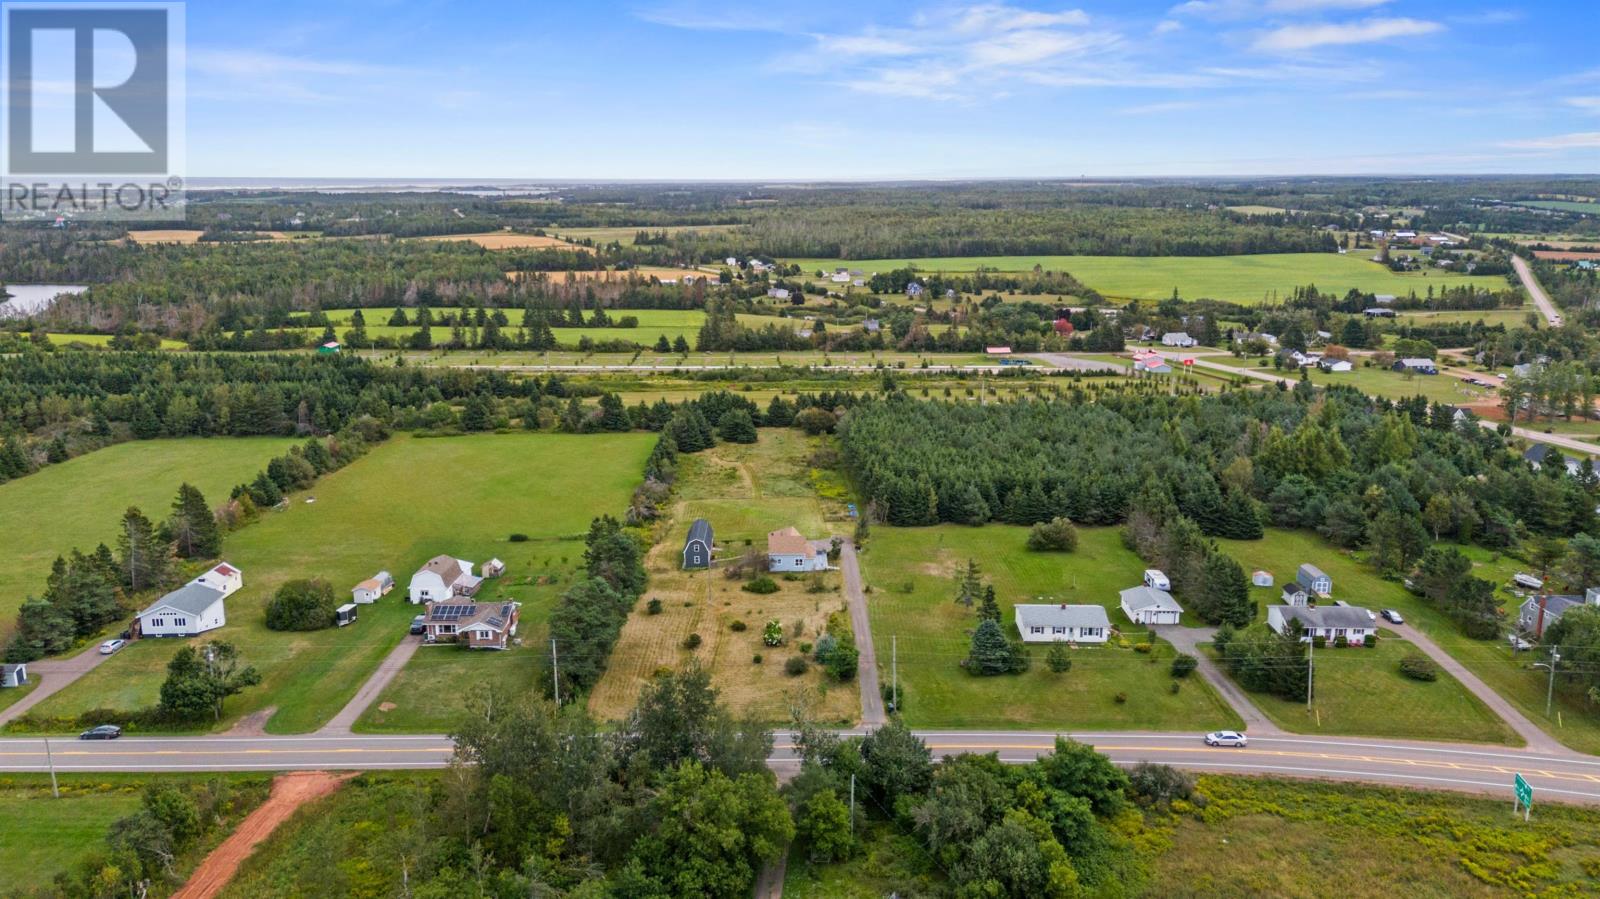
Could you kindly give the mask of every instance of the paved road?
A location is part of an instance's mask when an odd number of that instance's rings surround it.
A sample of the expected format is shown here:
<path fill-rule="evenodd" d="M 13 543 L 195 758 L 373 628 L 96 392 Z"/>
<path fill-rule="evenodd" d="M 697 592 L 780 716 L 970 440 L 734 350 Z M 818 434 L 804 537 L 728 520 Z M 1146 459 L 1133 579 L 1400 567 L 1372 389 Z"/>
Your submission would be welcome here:
<path fill-rule="evenodd" d="M 876 727 L 887 721 L 879 680 L 877 662 L 870 627 L 866 596 L 864 590 L 853 540 L 847 537 L 842 539 L 839 563 L 843 574 L 844 587 L 857 649 L 859 654 L 857 680 L 860 687 L 863 725 Z"/>
<path fill-rule="evenodd" d="M 405 666 L 422 643 L 422 636 L 408 634 L 385 658 L 345 707 L 316 733 L 320 735 L 350 734 L 353 725 Z"/>
<path fill-rule="evenodd" d="M 1106 733 L 1068 734 L 1125 765 L 1148 760 L 1194 770 L 1236 774 L 1305 777 L 1493 794 L 1509 798 L 1513 773 L 1521 773 L 1535 789 L 1536 802 L 1551 800 L 1600 805 L 1600 759 L 1571 752 L 1551 753 L 1476 745 L 1314 737 L 1253 735 L 1248 749 L 1217 749 L 1204 746 L 1197 733 Z M 234 738 L 212 737 L 129 738 L 107 742 L 51 741 L 58 772 L 152 771 L 417 769 L 445 767 L 452 747 L 445 736 L 260 737 Z M 1024 763 L 1052 750 L 1056 734 L 1044 732 L 920 731 L 937 756 L 970 752 L 996 752 L 1005 762 Z M 40 738 L 0 740 L 0 772 L 46 771 L 45 748 Z M 789 733 L 779 733 L 769 765 L 791 771 L 796 762 Z"/>
<path fill-rule="evenodd" d="M 1283 731 L 1261 712 L 1234 681 L 1225 675 L 1209 657 L 1197 647 L 1200 642 L 1209 642 L 1214 636 L 1217 628 L 1205 627 L 1153 626 L 1154 633 L 1170 642 L 1179 651 L 1195 657 L 1198 663 L 1197 669 L 1206 680 L 1245 722 L 1245 730 L 1250 737 L 1283 735 Z"/>
<path fill-rule="evenodd" d="M 111 657 L 100 653 L 98 644 L 94 644 L 79 654 L 68 658 L 42 660 L 28 663 L 27 667 L 30 678 L 38 678 L 39 682 L 28 695 L 0 712 L 0 726 L 5 724 L 24 714 L 31 708 L 72 683 Z"/>
<path fill-rule="evenodd" d="M 1523 285 L 1530 295 L 1535 305 L 1548 323 L 1555 327 L 1561 318 L 1558 310 L 1536 279 L 1528 263 L 1519 256 L 1512 254 L 1511 261 Z"/>

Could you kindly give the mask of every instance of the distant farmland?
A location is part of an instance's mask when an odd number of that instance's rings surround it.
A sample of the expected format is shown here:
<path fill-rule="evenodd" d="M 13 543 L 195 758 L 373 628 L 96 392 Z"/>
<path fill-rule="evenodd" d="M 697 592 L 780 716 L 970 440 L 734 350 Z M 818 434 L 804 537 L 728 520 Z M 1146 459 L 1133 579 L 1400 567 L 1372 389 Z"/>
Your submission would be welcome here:
<path fill-rule="evenodd" d="M 1426 292 L 1429 287 L 1472 285 L 1492 288 L 1504 285 L 1504 279 L 1437 272 L 1397 274 L 1363 256 L 1326 253 L 1302 253 L 1204 257 L 1008 256 L 862 260 L 794 259 L 804 272 L 831 271 L 842 264 L 868 272 L 884 272 L 912 265 L 923 271 L 971 272 L 980 267 L 1001 272 L 1029 272 L 1037 265 L 1047 271 L 1067 272 L 1110 298 L 1154 300 L 1170 297 L 1176 287 L 1182 299 L 1218 299 L 1244 303 L 1256 303 L 1288 294 L 1294 287 L 1314 284 L 1323 292 L 1343 293 L 1353 288 L 1367 292 L 1400 295 Z"/>
<path fill-rule="evenodd" d="M 511 232 L 493 232 L 489 233 L 433 236 L 418 239 L 433 241 L 469 241 L 490 250 L 515 249 L 550 249 L 554 248 L 587 249 L 559 238 Z"/>

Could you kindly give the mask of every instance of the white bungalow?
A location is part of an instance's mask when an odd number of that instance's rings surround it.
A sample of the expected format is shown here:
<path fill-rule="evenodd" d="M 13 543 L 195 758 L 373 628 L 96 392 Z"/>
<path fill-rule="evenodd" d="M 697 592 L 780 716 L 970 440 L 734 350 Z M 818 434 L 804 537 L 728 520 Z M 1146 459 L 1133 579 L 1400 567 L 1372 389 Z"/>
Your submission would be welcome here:
<path fill-rule="evenodd" d="M 1351 644 L 1361 644 L 1377 631 L 1376 616 L 1365 608 L 1345 605 L 1322 605 L 1314 608 L 1294 606 L 1272 605 L 1267 608 L 1267 623 L 1276 633 L 1285 634 L 1291 621 L 1298 621 L 1304 628 L 1301 639 L 1306 642 L 1320 636 L 1331 642 L 1342 636 Z"/>
<path fill-rule="evenodd" d="M 1109 638 L 1111 625 L 1104 608 L 1098 605 L 1017 604 L 1014 608 L 1015 623 L 1022 640 L 1027 643 L 1071 642 L 1087 643 L 1105 643 Z"/>
<path fill-rule="evenodd" d="M 142 637 L 189 637 L 224 626 L 226 622 L 224 599 L 242 587 L 242 572 L 226 563 L 220 564 L 157 600 L 136 616 L 135 630 Z"/>
<path fill-rule="evenodd" d="M 768 533 L 768 550 L 769 572 L 805 572 L 826 570 L 828 566 L 827 554 L 822 553 L 793 526 Z"/>

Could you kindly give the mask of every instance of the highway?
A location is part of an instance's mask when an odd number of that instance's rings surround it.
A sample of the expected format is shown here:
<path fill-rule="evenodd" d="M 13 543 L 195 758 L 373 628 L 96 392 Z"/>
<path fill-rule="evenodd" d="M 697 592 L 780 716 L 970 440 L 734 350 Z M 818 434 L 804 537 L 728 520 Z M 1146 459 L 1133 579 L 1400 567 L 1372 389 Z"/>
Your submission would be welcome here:
<path fill-rule="evenodd" d="M 1068 734 L 1095 747 L 1120 764 L 1153 761 L 1193 770 L 1234 774 L 1316 778 L 1510 796 L 1513 774 L 1523 774 L 1541 800 L 1600 805 L 1600 759 L 1571 752 L 1545 752 L 1480 745 L 1282 735 L 1253 737 L 1248 749 L 1207 748 L 1197 733 L 1096 732 Z M 49 749 L 58 772 L 120 772 L 428 769 L 446 766 L 453 747 L 445 735 L 357 736 L 181 737 L 127 737 L 113 742 L 52 738 Z M 1048 732 L 919 731 L 936 755 L 996 752 L 1004 762 L 1025 763 L 1052 749 L 1056 735 Z M 46 744 L 42 738 L 0 739 L 0 772 L 47 772 Z M 779 772 L 797 765 L 790 733 L 778 732 L 770 765 Z"/>

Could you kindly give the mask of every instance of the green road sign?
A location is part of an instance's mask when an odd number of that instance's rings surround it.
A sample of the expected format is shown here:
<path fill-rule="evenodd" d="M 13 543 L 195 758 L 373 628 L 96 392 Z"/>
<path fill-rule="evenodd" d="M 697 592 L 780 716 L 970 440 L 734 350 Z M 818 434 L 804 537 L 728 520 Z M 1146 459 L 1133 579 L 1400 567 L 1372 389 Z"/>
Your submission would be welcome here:
<path fill-rule="evenodd" d="M 1532 797 L 1533 793 L 1531 786 L 1528 783 L 1519 773 L 1514 776 L 1514 786 L 1517 801 L 1525 808 L 1531 808 Z"/>

